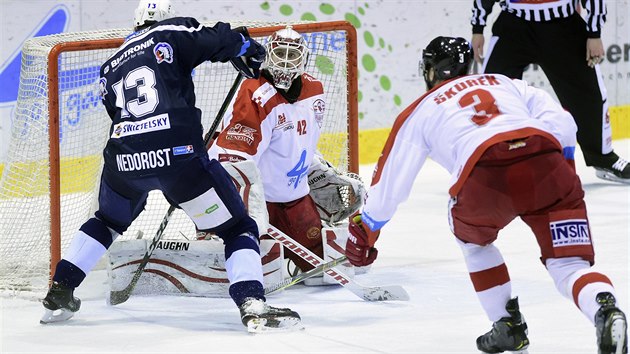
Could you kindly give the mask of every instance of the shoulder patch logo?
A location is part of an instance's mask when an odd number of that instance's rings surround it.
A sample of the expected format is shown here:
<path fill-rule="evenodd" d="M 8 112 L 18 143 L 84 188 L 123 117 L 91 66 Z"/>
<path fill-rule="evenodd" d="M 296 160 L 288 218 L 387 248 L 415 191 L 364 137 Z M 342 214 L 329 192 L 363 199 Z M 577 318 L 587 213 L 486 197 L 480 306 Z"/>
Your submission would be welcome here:
<path fill-rule="evenodd" d="M 325 101 L 321 99 L 316 99 L 313 103 L 313 109 L 316 121 L 321 128 L 325 111 Z"/>
<path fill-rule="evenodd" d="M 100 97 L 103 99 L 107 94 L 108 93 L 106 87 L 107 83 L 107 79 L 105 77 L 101 77 L 99 81 L 99 85 Z"/>
<path fill-rule="evenodd" d="M 162 42 L 158 42 L 154 48 L 154 53 L 158 64 L 162 63 L 163 62 L 169 63 L 169 64 L 173 62 L 173 50 L 169 43 Z"/>

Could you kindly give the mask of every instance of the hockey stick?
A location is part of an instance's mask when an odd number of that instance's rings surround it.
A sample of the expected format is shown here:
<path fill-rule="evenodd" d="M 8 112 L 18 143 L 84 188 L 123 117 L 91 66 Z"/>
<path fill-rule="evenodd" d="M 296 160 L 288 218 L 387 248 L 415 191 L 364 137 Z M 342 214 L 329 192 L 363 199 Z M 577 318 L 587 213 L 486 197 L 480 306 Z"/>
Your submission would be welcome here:
<path fill-rule="evenodd" d="M 110 291 L 109 304 L 114 305 L 120 304 L 128 300 L 149 261 L 150 257 L 157 246 L 176 208 L 175 206 L 171 205 L 161 222 L 157 231 L 142 260 L 139 264 L 130 283 L 124 289 L 117 291 Z M 239 72 L 235 79 L 214 120 L 210 128 L 204 138 L 204 144 L 207 148 L 228 107 L 238 88 L 243 77 L 243 73 Z"/>
<path fill-rule="evenodd" d="M 358 283 L 344 273 L 334 267 L 325 271 L 325 273 L 331 276 L 338 283 L 359 297 L 367 301 L 377 301 L 396 300 L 405 301 L 409 300 L 409 295 L 403 287 L 398 285 L 382 286 L 364 286 Z M 285 247 L 312 265 L 316 267 L 324 263 L 324 260 L 292 238 L 281 231 L 272 225 L 269 225 L 267 232 L 268 235 L 277 240 Z"/>
<path fill-rule="evenodd" d="M 278 283 L 269 286 L 265 288 L 265 296 L 275 292 L 280 290 L 285 289 L 305 280 L 319 275 L 332 268 L 346 261 L 348 257 L 343 256 L 326 263 L 320 264 L 320 265 L 306 272 L 298 274 L 290 278 L 288 278 Z"/>

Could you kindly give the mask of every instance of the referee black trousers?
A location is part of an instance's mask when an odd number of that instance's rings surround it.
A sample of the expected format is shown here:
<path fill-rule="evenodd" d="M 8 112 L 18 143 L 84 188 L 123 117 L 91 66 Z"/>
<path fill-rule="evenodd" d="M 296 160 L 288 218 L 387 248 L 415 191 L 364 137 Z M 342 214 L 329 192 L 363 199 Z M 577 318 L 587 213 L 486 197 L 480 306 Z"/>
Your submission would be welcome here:
<path fill-rule="evenodd" d="M 524 68 L 530 64 L 538 64 L 546 75 L 563 107 L 572 114 L 578 127 L 577 140 L 583 152 L 587 165 L 602 165 L 602 155 L 612 152 L 612 141 L 608 110 L 606 90 L 600 75 L 599 67 L 591 68 L 586 63 L 586 48 L 587 34 L 584 20 L 577 13 L 568 18 L 542 22 L 526 21 L 502 10 L 492 28 L 493 37 L 490 43 L 484 64 L 484 73 L 499 73 L 512 78 L 522 79 Z"/>

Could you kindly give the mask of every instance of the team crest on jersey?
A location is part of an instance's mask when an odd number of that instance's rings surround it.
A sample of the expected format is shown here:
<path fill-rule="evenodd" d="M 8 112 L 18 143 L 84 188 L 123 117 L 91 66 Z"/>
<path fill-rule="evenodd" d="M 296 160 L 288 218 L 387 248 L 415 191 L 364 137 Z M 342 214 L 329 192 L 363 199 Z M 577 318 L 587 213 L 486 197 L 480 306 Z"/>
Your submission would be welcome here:
<path fill-rule="evenodd" d="M 248 144 L 248 145 L 252 145 L 254 141 L 254 135 L 257 131 L 256 129 L 242 125 L 242 124 L 238 123 L 228 129 L 226 136 L 226 140 L 233 140 L 242 141 Z"/>
<path fill-rule="evenodd" d="M 102 77 L 101 77 L 99 81 L 99 85 L 100 97 L 103 98 L 104 98 L 107 93 L 108 93 L 106 88 L 107 80 L 106 78 Z"/>
<path fill-rule="evenodd" d="M 324 100 L 320 99 L 318 99 L 313 102 L 313 109 L 316 121 L 321 128 L 325 111 L 325 104 Z"/>
<path fill-rule="evenodd" d="M 158 64 L 162 63 L 163 62 L 169 63 L 169 64 L 173 62 L 173 50 L 170 44 L 163 42 L 158 42 L 154 48 L 154 53 Z"/>

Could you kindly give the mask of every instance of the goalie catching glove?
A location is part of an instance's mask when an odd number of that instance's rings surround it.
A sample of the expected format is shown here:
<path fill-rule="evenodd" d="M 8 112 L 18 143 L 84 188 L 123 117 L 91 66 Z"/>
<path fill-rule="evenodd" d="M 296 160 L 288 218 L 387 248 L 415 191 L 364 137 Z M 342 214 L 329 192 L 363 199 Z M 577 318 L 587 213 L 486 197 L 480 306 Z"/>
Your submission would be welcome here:
<path fill-rule="evenodd" d="M 310 190 L 309 194 L 315 203 L 321 219 L 331 225 L 344 221 L 360 209 L 366 194 L 366 190 L 359 176 L 353 173 L 343 173 L 339 171 L 328 162 L 320 156 L 315 155 L 308 171 L 308 182 Z"/>
<path fill-rule="evenodd" d="M 260 75 L 260 68 L 266 57 L 266 51 L 264 47 L 256 41 L 250 37 L 246 27 L 238 27 L 236 28 L 232 29 L 242 35 L 243 43 L 239 54 L 230 60 L 231 64 L 247 78 L 249 79 L 253 78 L 257 79 Z"/>
<path fill-rule="evenodd" d="M 358 267 L 367 266 L 373 263 L 378 254 L 378 250 L 373 247 L 380 233 L 380 230 L 374 231 L 370 230 L 368 226 L 363 223 L 361 214 L 357 214 L 350 219 L 349 228 L 349 232 L 350 234 L 346 243 L 346 255 L 351 264 Z"/>

